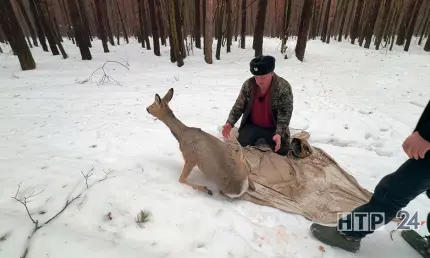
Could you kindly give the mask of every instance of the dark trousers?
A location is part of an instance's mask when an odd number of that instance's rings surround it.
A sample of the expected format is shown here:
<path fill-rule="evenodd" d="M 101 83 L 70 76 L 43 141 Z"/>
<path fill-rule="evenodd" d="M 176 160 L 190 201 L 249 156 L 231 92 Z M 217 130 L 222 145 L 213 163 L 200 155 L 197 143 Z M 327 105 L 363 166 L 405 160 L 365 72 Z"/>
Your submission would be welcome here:
<path fill-rule="evenodd" d="M 276 129 L 266 128 L 261 127 L 254 124 L 248 121 L 239 131 L 238 141 L 243 147 L 250 146 L 254 146 L 261 143 L 264 143 L 270 146 L 270 147 L 274 152 L 276 144 L 273 140 L 273 136 L 275 135 Z M 278 154 L 284 156 L 288 153 L 288 147 L 283 143 L 283 139 L 281 137 L 281 146 L 277 153 Z"/>
<path fill-rule="evenodd" d="M 353 210 L 352 213 L 361 212 L 368 214 L 375 212 L 383 213 L 385 214 L 384 223 L 376 227 L 377 228 L 390 222 L 393 218 L 397 217 L 399 211 L 406 206 L 419 195 L 429 189 L 430 189 L 430 150 L 426 155 L 424 159 L 414 160 L 416 159 L 410 159 L 406 161 L 394 172 L 383 177 L 375 188 L 374 193 L 369 202 Z M 353 223 L 351 225 L 356 221 L 356 225 L 363 229 L 362 225 L 359 221 L 359 216 L 354 215 L 354 220 L 351 221 L 351 214 L 337 221 L 340 229 L 349 223 Z M 375 228 L 370 228 L 369 230 L 363 231 L 360 230 L 354 231 L 345 230 L 341 232 L 348 236 L 350 236 L 362 238 L 369 234 L 373 233 Z M 415 212 L 412 212 L 406 220 L 407 223 L 411 219 Z M 340 223 L 343 223 L 341 228 Z"/>

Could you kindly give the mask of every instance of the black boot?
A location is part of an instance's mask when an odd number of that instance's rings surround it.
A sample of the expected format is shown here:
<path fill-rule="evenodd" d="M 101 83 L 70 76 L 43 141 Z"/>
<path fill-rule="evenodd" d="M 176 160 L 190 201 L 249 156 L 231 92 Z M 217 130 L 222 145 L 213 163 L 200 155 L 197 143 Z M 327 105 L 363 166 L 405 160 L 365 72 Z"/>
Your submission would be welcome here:
<path fill-rule="evenodd" d="M 360 247 L 361 239 L 350 239 L 339 232 L 336 227 L 331 226 L 326 226 L 314 223 L 313 223 L 310 228 L 314 236 L 315 237 L 322 242 L 328 245 L 338 247 L 350 252 L 354 252 L 354 253 L 358 251 Z"/>

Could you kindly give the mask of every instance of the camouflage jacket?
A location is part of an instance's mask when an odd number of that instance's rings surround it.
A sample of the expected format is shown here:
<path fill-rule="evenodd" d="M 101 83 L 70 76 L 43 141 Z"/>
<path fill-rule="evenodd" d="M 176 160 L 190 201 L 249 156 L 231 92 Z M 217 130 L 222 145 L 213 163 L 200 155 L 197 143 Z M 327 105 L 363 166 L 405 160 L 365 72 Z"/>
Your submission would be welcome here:
<path fill-rule="evenodd" d="M 269 89 L 270 99 L 272 110 L 274 124 L 276 125 L 276 134 L 279 134 L 284 141 L 289 142 L 290 138 L 290 133 L 289 126 L 293 111 L 293 95 L 291 85 L 284 79 L 278 75 L 274 74 L 272 79 L 272 83 Z M 233 126 L 234 126 L 241 116 L 243 115 L 239 129 L 244 125 L 250 114 L 253 101 L 253 88 L 258 87 L 253 76 L 244 82 L 240 92 L 228 116 L 227 122 Z"/>

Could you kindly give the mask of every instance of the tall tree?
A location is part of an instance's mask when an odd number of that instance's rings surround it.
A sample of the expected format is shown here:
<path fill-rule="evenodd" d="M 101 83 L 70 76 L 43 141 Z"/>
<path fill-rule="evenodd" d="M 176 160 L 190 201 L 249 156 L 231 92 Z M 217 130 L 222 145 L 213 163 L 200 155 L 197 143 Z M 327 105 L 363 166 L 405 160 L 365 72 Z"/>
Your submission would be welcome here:
<path fill-rule="evenodd" d="M 106 1 L 102 0 L 94 0 L 95 2 L 95 6 L 97 17 L 97 23 L 98 33 L 99 37 L 102 42 L 104 53 L 106 53 L 110 52 L 109 49 L 107 42 L 106 24 L 107 10 L 107 5 Z"/>
<path fill-rule="evenodd" d="M 324 10 L 325 10 L 323 18 L 322 30 L 321 34 L 321 38 L 322 42 L 327 42 L 327 41 L 330 37 L 329 33 L 329 29 L 330 11 L 332 3 L 333 0 L 328 0 L 325 6 Z"/>
<path fill-rule="evenodd" d="M 227 32 L 226 36 L 227 40 L 227 53 L 231 52 L 231 49 L 233 33 L 232 14 L 232 1 L 230 0 L 226 0 L 226 9 L 227 19 L 226 24 L 227 28 Z"/>
<path fill-rule="evenodd" d="M 406 40 L 405 46 L 404 47 L 404 51 L 408 51 L 409 49 L 412 38 L 418 15 L 418 14 L 423 3 L 423 0 L 416 0 L 414 9 L 413 11 L 411 20 L 407 29 Z"/>
<path fill-rule="evenodd" d="M 29 0 L 30 10 L 32 14 L 35 24 L 36 30 L 38 35 L 39 41 L 41 44 L 43 51 L 48 52 L 49 52 L 49 50 L 47 46 L 46 39 L 41 20 L 39 16 L 41 15 L 38 11 L 36 5 L 35 0 Z"/>
<path fill-rule="evenodd" d="M 159 35 L 158 30 L 156 18 L 155 4 L 154 1 L 156 0 L 148 0 L 148 4 L 149 6 L 151 23 L 152 31 L 152 35 L 154 47 L 154 54 L 157 56 L 161 56 L 160 49 Z"/>
<path fill-rule="evenodd" d="M 18 57 L 20 64 L 21 68 L 23 71 L 36 69 L 36 65 L 29 47 L 26 42 L 24 34 L 20 26 L 15 13 L 13 9 L 10 1 L 0 1 L 0 28 L 5 34 L 10 44 L 13 51 Z"/>
<path fill-rule="evenodd" d="M 366 24 L 365 31 L 364 30 L 365 41 L 364 48 L 367 48 L 367 50 L 370 46 L 373 33 L 375 26 L 376 21 L 378 17 L 378 15 L 381 5 L 381 1 L 374 1 L 373 4 L 371 11 L 369 14 L 369 16 L 368 20 Z"/>
<path fill-rule="evenodd" d="M 387 26 L 388 19 L 387 18 L 391 9 L 391 6 L 392 0 L 385 0 L 385 6 L 384 4 L 383 14 L 381 18 L 381 26 L 378 31 L 376 35 L 375 45 L 375 49 L 378 50 L 382 41 L 382 38 Z"/>
<path fill-rule="evenodd" d="M 255 55 L 256 57 L 262 55 L 263 53 L 262 48 L 263 50 L 263 41 L 264 31 L 266 16 L 268 1 L 269 0 L 259 0 L 258 5 L 256 20 L 254 32 L 254 39 L 253 43 L 255 51 Z"/>
<path fill-rule="evenodd" d="M 430 35 L 427 39 L 426 43 L 424 47 L 424 51 L 429 52 L 430 52 Z"/>
<path fill-rule="evenodd" d="M 283 20 L 283 28 L 282 37 L 281 52 L 282 54 L 286 53 L 286 44 L 289 34 L 290 23 L 291 11 L 291 1 L 293 0 L 286 0 L 285 2 Z M 287 55 L 284 55 L 284 58 L 287 59 Z"/>
<path fill-rule="evenodd" d="M 216 52 L 215 56 L 217 60 L 220 60 L 221 45 L 223 38 L 223 30 L 224 12 L 224 4 L 225 0 L 219 0 L 218 2 L 217 0 L 216 15 L 217 19 L 216 20 L 216 35 L 215 35 L 217 39 Z"/>
<path fill-rule="evenodd" d="M 300 21 L 298 33 L 297 42 L 295 50 L 296 57 L 301 61 L 303 61 L 307 42 L 307 38 L 311 21 L 313 4 L 314 0 L 304 0 L 304 4 L 302 8 L 301 16 Z"/>
<path fill-rule="evenodd" d="M 427 13 L 427 18 L 425 20 L 424 25 L 421 31 L 421 34 L 419 38 L 418 45 L 421 45 L 422 43 L 423 38 L 426 31 L 429 27 L 430 23 L 430 8 L 427 9 L 429 9 Z M 429 5 L 430 7 L 430 4 Z"/>
<path fill-rule="evenodd" d="M 363 4 L 364 0 L 358 0 L 358 1 L 355 13 L 354 12 L 354 17 L 350 34 L 351 34 L 351 44 L 355 44 L 355 40 L 358 38 L 359 26 L 360 19 L 363 7 Z"/>
<path fill-rule="evenodd" d="M 200 11 L 201 7 L 200 4 L 200 0 L 195 0 L 195 14 L 194 31 L 194 35 L 196 48 L 202 49 L 201 48 L 201 16 Z M 206 0 L 202 0 L 204 1 Z"/>
<path fill-rule="evenodd" d="M 176 23 L 179 22 L 176 20 L 175 9 L 176 8 L 175 3 L 178 4 L 177 1 L 173 0 L 169 0 L 168 7 L 169 26 L 170 30 L 169 29 L 170 38 L 169 38 L 171 50 L 171 61 L 173 62 L 177 62 L 177 67 L 182 67 L 184 64 L 183 57 L 180 51 L 179 41 L 178 34 L 177 27 Z"/>
<path fill-rule="evenodd" d="M 397 45 L 401 46 L 402 45 L 405 43 L 405 39 L 406 31 L 408 27 L 409 21 L 410 23 L 412 13 L 414 9 L 416 0 L 408 0 L 407 3 L 403 17 L 401 25 L 399 28 L 396 44 Z"/>
<path fill-rule="evenodd" d="M 246 0 L 242 0 L 242 14 L 241 19 L 241 34 L 240 45 L 242 49 L 245 49 L 246 26 L 247 12 L 247 4 L 246 6 L 247 1 Z"/>
<path fill-rule="evenodd" d="M 124 35 L 126 42 L 127 43 L 129 43 L 128 35 L 127 30 L 124 19 L 123 15 L 121 11 L 122 7 L 121 9 L 119 5 L 119 0 L 116 0 L 118 15 L 119 15 L 119 19 L 120 19 Z"/>
<path fill-rule="evenodd" d="M 46 29 L 45 31 L 51 46 L 51 50 L 52 50 L 55 56 L 58 51 L 56 47 L 57 45 L 62 55 L 64 59 L 65 59 L 69 58 L 63 47 L 59 37 L 56 34 L 56 33 L 53 22 L 52 21 L 51 13 L 49 11 L 47 0 L 38 0 L 41 2 L 39 2 L 43 17 L 44 20 L 43 24 Z M 56 51 L 55 53 L 53 50 L 54 48 Z"/>
<path fill-rule="evenodd" d="M 204 54 L 205 58 L 204 58 L 206 63 L 211 64 L 213 63 L 212 52 L 212 47 L 213 41 L 212 30 L 213 8 L 213 0 L 208 0 L 204 1 L 206 6 L 205 11 L 205 23 L 204 50 Z"/>
<path fill-rule="evenodd" d="M 82 22 L 82 20 L 79 14 L 79 9 L 77 4 L 75 0 L 67 0 L 68 6 L 69 11 L 73 26 L 75 38 L 81 53 L 82 60 L 92 60 L 92 56 L 87 42 L 85 40 L 85 35 L 84 28 Z"/>
<path fill-rule="evenodd" d="M 352 2 L 352 4 L 354 3 L 350 0 L 346 0 L 342 1 L 342 6 L 340 11 L 342 16 L 342 20 L 340 22 L 340 26 L 339 30 L 338 41 L 341 42 L 344 31 L 345 24 L 347 13 L 349 3 Z"/>
<path fill-rule="evenodd" d="M 33 43 L 35 46 L 39 46 L 38 45 L 36 34 L 33 27 L 27 12 L 25 7 L 22 1 L 23 0 L 16 0 L 17 3 L 22 13 L 26 23 L 29 29 L 31 37 L 32 37 Z"/>

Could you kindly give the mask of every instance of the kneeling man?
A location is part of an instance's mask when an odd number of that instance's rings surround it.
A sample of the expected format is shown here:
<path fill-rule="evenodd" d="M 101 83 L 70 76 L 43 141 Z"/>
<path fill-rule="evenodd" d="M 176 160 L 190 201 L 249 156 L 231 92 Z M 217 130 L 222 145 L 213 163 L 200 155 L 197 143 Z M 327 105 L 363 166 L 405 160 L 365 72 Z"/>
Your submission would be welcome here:
<path fill-rule="evenodd" d="M 271 56 L 260 56 L 251 60 L 250 65 L 250 70 L 253 75 L 243 83 L 241 90 L 230 112 L 226 123 L 223 127 L 222 133 L 225 138 L 229 137 L 232 128 L 243 114 L 242 120 L 238 132 L 239 133 L 238 140 L 243 147 L 256 145 L 265 143 L 269 145 L 275 152 L 281 155 L 286 155 L 290 147 L 290 133 L 289 126 L 293 110 L 293 94 L 290 84 L 283 78 L 279 76 L 274 72 L 275 66 L 275 58 Z"/>

